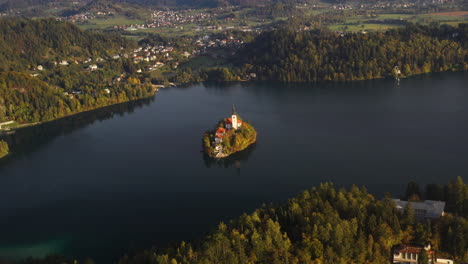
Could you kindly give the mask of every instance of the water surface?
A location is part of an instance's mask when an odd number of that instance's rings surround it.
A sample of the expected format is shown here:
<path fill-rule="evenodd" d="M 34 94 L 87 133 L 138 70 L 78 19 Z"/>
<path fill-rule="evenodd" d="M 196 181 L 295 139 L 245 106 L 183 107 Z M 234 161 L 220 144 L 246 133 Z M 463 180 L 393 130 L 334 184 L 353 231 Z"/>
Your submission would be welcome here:
<path fill-rule="evenodd" d="M 198 238 L 222 221 L 250 211 L 264 203 L 280 202 L 321 182 L 332 181 L 341 186 L 364 185 L 373 193 L 379 196 L 388 191 L 398 195 L 410 180 L 426 183 L 444 183 L 459 175 L 467 177 L 468 141 L 468 75 L 464 73 L 445 73 L 402 80 L 399 87 L 391 80 L 383 80 L 347 83 L 303 84 L 253 83 L 219 84 L 201 84 L 180 88 L 162 89 L 154 98 L 111 107 L 78 115 L 35 127 L 24 129 L 6 137 L 16 152 L 0 163 L 0 257 L 15 260 L 28 255 L 39 256 L 52 253 L 59 253 L 80 258 L 91 257 L 102 263 L 111 263 L 122 255 L 155 246 L 164 246 L 173 241 Z M 201 154 L 201 138 L 205 130 L 213 127 L 218 120 L 229 115 L 233 102 L 241 116 L 255 126 L 259 134 L 257 144 L 242 153 L 222 162 L 214 162 Z"/>

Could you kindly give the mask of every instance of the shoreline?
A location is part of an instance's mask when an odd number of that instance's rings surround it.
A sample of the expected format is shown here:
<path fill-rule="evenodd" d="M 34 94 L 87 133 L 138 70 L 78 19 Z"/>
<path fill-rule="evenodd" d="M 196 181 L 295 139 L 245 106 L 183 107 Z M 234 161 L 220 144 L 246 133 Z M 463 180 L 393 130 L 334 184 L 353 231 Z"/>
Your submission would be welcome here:
<path fill-rule="evenodd" d="M 12 128 L 4 129 L 0 129 L 0 137 L 5 133 L 14 132 L 16 130 L 28 127 L 31 127 L 54 121 L 71 116 L 87 112 L 96 110 L 110 106 L 139 100 L 155 96 L 159 89 L 165 89 L 173 87 L 182 86 L 186 86 L 203 83 L 209 83 L 212 81 L 203 81 L 199 82 L 195 82 L 173 83 L 169 83 L 169 85 L 154 85 L 155 89 L 151 95 L 149 96 L 107 105 L 89 109 L 82 111 L 69 114 L 61 117 L 46 121 L 33 123 L 27 123 L 21 124 Z M 222 81 L 218 82 L 227 84 L 229 83 L 244 82 L 248 83 L 250 82 L 254 83 L 255 82 L 266 83 L 271 82 L 287 84 L 302 83 L 342 83 L 355 82 L 368 81 L 388 79 L 393 79 L 393 77 L 380 77 L 378 78 L 355 80 L 334 81 L 332 80 L 306 81 L 286 81 L 264 80 L 253 80 L 227 81 Z M 449 70 L 447 71 L 440 71 L 425 73 L 414 74 L 407 76 L 400 77 L 403 79 L 418 77 L 425 75 L 429 75 L 442 73 L 453 72 L 468 72 L 468 71 L 464 70 L 460 71 L 455 71 Z"/>
<path fill-rule="evenodd" d="M 6 129 L 0 129 L 0 137 L 5 133 L 14 133 L 14 131 L 24 128 L 31 127 L 43 124 L 50 122 L 56 121 L 61 119 L 79 114 L 88 112 L 96 110 L 115 105 L 136 101 L 143 99 L 148 98 L 155 96 L 159 88 L 157 88 L 152 94 L 148 96 L 126 101 L 116 103 L 85 110 L 73 113 L 57 118 L 46 121 L 33 123 L 29 123 L 21 124 L 15 127 Z M 167 88 L 171 86 L 167 86 L 166 88 Z"/>
<path fill-rule="evenodd" d="M 211 158 L 213 158 L 217 160 L 222 160 L 220 159 L 226 158 L 230 156 L 243 151 L 249 147 L 257 142 L 257 140 L 255 136 L 255 140 L 247 145 L 246 147 L 241 149 L 234 152 L 228 153 L 229 154 L 223 153 L 218 153 L 217 155 L 213 156 L 212 156 L 207 153 L 206 154 Z"/>

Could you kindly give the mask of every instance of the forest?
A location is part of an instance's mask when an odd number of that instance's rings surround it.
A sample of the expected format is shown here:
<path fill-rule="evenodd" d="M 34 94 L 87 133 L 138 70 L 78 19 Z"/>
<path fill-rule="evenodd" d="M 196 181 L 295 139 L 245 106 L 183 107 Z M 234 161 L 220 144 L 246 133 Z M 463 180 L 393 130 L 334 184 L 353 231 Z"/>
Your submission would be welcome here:
<path fill-rule="evenodd" d="M 418 25 L 410 25 L 400 29 L 396 29 L 383 32 L 357 33 L 339 33 L 320 29 L 299 32 L 286 28 L 279 30 L 262 33 L 251 43 L 239 52 L 243 63 L 242 72 L 255 73 L 260 80 L 274 80 L 290 82 L 315 81 L 347 81 L 393 77 L 395 65 L 399 67 L 402 77 L 431 72 L 468 70 L 468 24 L 461 24 L 457 27 L 432 25 L 428 26 Z"/>
<path fill-rule="evenodd" d="M 0 19 L 0 122 L 13 120 L 20 123 L 34 123 L 48 121 L 68 115 L 109 105 L 145 97 L 152 95 L 155 91 L 150 83 L 141 78 L 136 73 L 136 67 L 131 59 L 125 58 L 114 60 L 109 59 L 112 55 L 127 51 L 137 46 L 136 42 L 127 40 L 117 35 L 97 33 L 84 31 L 69 23 L 59 22 L 52 19 L 29 20 L 25 19 Z M 90 71 L 84 61 L 90 58 L 95 60 L 100 70 Z M 57 65 L 62 61 L 70 62 L 67 66 Z"/>
<path fill-rule="evenodd" d="M 220 223 L 217 228 L 202 239 L 193 243 L 182 242 L 178 245 L 165 249 L 151 249 L 134 256 L 124 256 L 118 264 L 155 263 L 159 264 L 196 263 L 308 263 L 312 264 L 363 263 L 385 264 L 389 261 L 392 246 L 401 243 L 420 245 L 430 242 L 437 251 L 437 257 L 455 259 L 458 263 L 468 261 L 468 185 L 460 176 L 446 185 L 429 184 L 422 191 L 415 182 L 409 183 L 405 198 L 412 200 L 435 198 L 442 198 L 446 203 L 445 215 L 435 220 L 416 220 L 414 209 L 409 205 L 401 214 L 396 208 L 389 195 L 379 200 L 363 187 L 337 188 L 331 183 L 325 183 L 305 191 L 281 205 L 265 205 L 249 214 L 244 214 L 238 218 L 227 223 Z M 27 259 L 24 264 L 61 263 L 72 263 L 62 257 L 52 256 L 45 259 Z M 90 259 L 81 263 L 93 263 Z"/>

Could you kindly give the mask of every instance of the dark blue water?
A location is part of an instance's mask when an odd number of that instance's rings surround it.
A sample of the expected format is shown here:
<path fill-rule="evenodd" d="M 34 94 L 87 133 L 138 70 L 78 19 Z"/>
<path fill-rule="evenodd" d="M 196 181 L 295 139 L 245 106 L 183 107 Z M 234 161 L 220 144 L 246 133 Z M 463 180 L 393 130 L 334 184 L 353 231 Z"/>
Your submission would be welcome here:
<path fill-rule="evenodd" d="M 341 186 L 364 185 L 378 197 L 387 191 L 399 195 L 410 180 L 426 183 L 445 183 L 459 175 L 468 177 L 468 73 L 446 73 L 402 80 L 399 87 L 391 80 L 384 80 L 348 83 L 303 84 L 244 83 L 226 85 L 216 84 L 194 85 L 183 88 L 163 89 L 152 99 L 120 105 L 67 118 L 40 126 L 21 130 L 7 137 L 15 153 L 0 163 L 0 257 L 8 259 L 18 259 L 29 255 L 40 256 L 51 253 L 59 253 L 78 258 L 91 257 L 103 263 L 111 263 L 123 255 L 156 245 L 163 246 L 174 241 L 198 238 L 222 221 L 250 211 L 264 203 L 280 202 L 321 182 L 332 181 Z M 242 117 L 250 121 L 259 132 L 258 143 L 242 153 L 220 163 L 207 159 L 200 153 L 202 132 L 213 127 L 218 120 L 229 115 L 233 102 Z"/>

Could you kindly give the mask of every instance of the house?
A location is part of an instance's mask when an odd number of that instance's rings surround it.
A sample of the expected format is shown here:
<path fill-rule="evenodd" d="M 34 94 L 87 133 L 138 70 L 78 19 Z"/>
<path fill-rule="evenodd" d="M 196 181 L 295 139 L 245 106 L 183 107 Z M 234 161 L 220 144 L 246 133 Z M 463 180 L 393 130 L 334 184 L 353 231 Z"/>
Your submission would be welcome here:
<path fill-rule="evenodd" d="M 70 64 L 66 61 L 66 60 L 62 60 L 59 64 L 63 66 L 66 66 Z"/>
<path fill-rule="evenodd" d="M 95 64 L 91 65 L 88 67 L 91 71 L 99 69 L 97 68 L 99 67 Z"/>
<path fill-rule="evenodd" d="M 222 135 L 215 135 L 215 143 L 217 144 L 222 143 L 223 139 L 222 141 Z"/>
<path fill-rule="evenodd" d="M 232 129 L 236 130 L 242 126 L 242 121 L 238 119 L 238 116 L 234 105 L 233 104 L 232 113 L 231 117 L 227 119 L 225 123 L 226 125 L 226 129 Z"/>
<path fill-rule="evenodd" d="M 444 215 L 445 202 L 439 201 L 427 200 L 423 202 L 413 202 L 403 201 L 399 199 L 393 199 L 396 205 L 396 208 L 402 213 L 407 206 L 409 202 L 414 210 L 415 216 L 419 219 L 437 219 Z"/>
<path fill-rule="evenodd" d="M 41 71 L 45 70 L 44 69 L 42 65 L 38 65 L 37 68 L 37 70 Z"/>
<path fill-rule="evenodd" d="M 215 133 L 215 135 L 216 137 L 221 136 L 221 137 L 224 136 L 224 135 L 226 131 L 227 130 L 223 128 L 219 128 Z"/>
<path fill-rule="evenodd" d="M 392 254 L 392 263 L 397 264 L 414 264 L 418 263 L 418 259 L 422 251 L 425 250 L 427 254 L 429 261 L 429 263 L 434 263 L 435 257 L 435 252 L 431 249 L 430 244 L 424 247 L 404 245 L 402 244 L 394 247 L 393 246 Z"/>
<path fill-rule="evenodd" d="M 436 258 L 436 251 L 431 249 L 430 243 L 423 247 L 419 246 L 414 246 L 401 244 L 393 247 L 392 252 L 392 263 L 397 264 L 417 264 L 420 256 L 423 250 L 425 251 L 429 261 L 427 262 L 430 264 L 454 264 L 453 260 L 447 259 Z"/>

